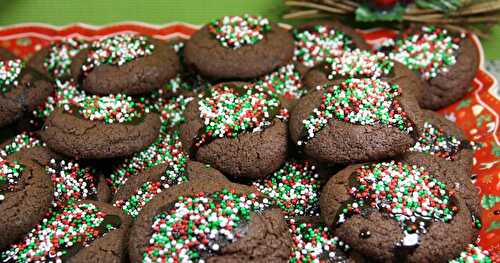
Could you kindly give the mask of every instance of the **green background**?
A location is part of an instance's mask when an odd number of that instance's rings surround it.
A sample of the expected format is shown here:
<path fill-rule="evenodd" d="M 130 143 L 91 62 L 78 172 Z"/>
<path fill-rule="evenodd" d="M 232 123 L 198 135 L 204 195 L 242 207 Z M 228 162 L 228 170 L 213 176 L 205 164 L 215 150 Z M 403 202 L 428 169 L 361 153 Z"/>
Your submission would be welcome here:
<path fill-rule="evenodd" d="M 140 21 L 155 24 L 163 24 L 175 21 L 179 21 L 197 24 L 202 24 L 223 15 L 249 13 L 267 16 L 273 20 L 285 22 L 280 18 L 287 8 L 283 5 L 283 0 L 0 0 L 0 26 L 5 26 L 13 24 L 31 22 L 46 23 L 56 25 L 64 25 L 77 22 L 100 25 L 125 21 Z M 500 39 L 500 27 L 497 26 L 489 39 L 483 41 L 487 57 L 491 58 L 500 59 L 500 51 L 496 50 Z"/>

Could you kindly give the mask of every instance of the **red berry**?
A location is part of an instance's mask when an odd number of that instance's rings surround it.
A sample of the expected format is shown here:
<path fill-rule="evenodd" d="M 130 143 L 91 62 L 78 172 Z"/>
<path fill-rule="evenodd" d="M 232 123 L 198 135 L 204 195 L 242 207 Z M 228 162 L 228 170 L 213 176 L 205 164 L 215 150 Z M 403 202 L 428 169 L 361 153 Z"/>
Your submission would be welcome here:
<path fill-rule="evenodd" d="M 376 6 L 374 7 L 381 8 L 392 8 L 397 2 L 397 0 L 373 0 L 372 3 Z"/>

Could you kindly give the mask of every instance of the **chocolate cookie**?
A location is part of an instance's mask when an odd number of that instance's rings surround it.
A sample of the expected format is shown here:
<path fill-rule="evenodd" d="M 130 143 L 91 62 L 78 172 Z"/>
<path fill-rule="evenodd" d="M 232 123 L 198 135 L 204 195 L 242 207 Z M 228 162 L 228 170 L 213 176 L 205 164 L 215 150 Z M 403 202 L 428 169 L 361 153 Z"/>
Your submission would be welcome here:
<path fill-rule="evenodd" d="M 49 78 L 63 79 L 67 79 L 71 77 L 71 65 L 74 57 L 83 49 L 88 48 L 88 43 L 82 40 L 75 38 L 66 38 L 48 45 L 41 49 L 32 56 L 28 62 L 28 65 Z"/>
<path fill-rule="evenodd" d="M 303 74 L 300 73 L 295 64 L 292 63 L 281 67 L 277 69 L 271 73 L 264 76 L 259 79 L 255 84 L 263 88 L 275 93 L 280 96 L 281 99 L 284 106 L 290 109 L 294 107 L 298 99 L 302 97 L 307 91 L 303 84 Z"/>
<path fill-rule="evenodd" d="M 7 49 L 2 47 L 0 47 L 0 60 L 12 60 L 16 59 L 16 56 Z"/>
<path fill-rule="evenodd" d="M 0 215 L 0 234 L 0 252 L 10 244 L 17 241 L 27 232 L 40 221 L 49 210 L 51 206 L 53 188 L 50 177 L 46 174 L 42 166 L 28 158 L 22 158 L 18 155 L 14 156 L 0 157 Z"/>
<path fill-rule="evenodd" d="M 491 251 L 483 250 L 481 247 L 474 244 L 469 244 L 465 250 L 456 258 L 453 259 L 448 262 L 453 263 L 461 263 L 472 262 L 491 263 L 500 261 L 500 255 L 495 251 Z"/>
<path fill-rule="evenodd" d="M 320 183 L 318 180 L 318 175 L 315 170 L 315 166 L 306 161 L 299 161 L 289 160 L 281 168 L 265 178 L 255 181 L 252 185 L 258 191 L 270 197 L 273 202 L 282 209 L 286 216 L 290 217 L 305 216 L 319 216 L 319 193 Z"/>
<path fill-rule="evenodd" d="M 36 164 L 41 168 L 44 173 L 48 175 L 52 184 L 51 203 L 51 211 L 55 211 L 67 205 L 82 200 L 91 199 L 95 199 L 97 194 L 95 171 L 89 167 L 81 166 L 78 162 L 64 160 L 61 156 L 49 150 L 34 134 L 22 133 L 3 144 L 0 152 L 1 158 L 13 160 L 27 160 Z"/>
<path fill-rule="evenodd" d="M 173 131 L 178 130 L 179 126 L 185 122 L 186 120 L 184 113 L 189 102 L 191 102 L 195 97 L 190 97 L 180 95 L 169 99 L 164 99 L 160 100 L 156 103 L 155 107 L 160 114 L 161 120 L 161 133 L 168 133 Z"/>
<path fill-rule="evenodd" d="M 322 21 L 303 24 L 294 30 L 295 47 L 294 54 L 294 59 L 298 64 L 298 68 L 302 73 L 306 73 L 308 69 L 324 62 L 329 62 L 334 58 L 340 56 L 345 52 L 357 48 L 365 50 L 369 50 L 369 46 L 365 41 L 361 35 L 352 28 L 337 21 Z"/>
<path fill-rule="evenodd" d="M 198 162 L 187 161 L 178 169 L 172 166 L 168 163 L 158 165 L 143 171 L 138 175 L 131 178 L 121 187 L 117 191 L 113 199 L 113 205 L 117 207 L 122 208 L 125 213 L 133 218 L 137 217 L 142 209 L 156 196 L 163 191 L 168 191 L 168 188 L 189 181 L 194 181 L 198 180 L 203 181 L 211 180 L 224 182 L 228 181 L 220 172 L 208 166 Z"/>
<path fill-rule="evenodd" d="M 22 60 L 17 59 L 11 60 L 0 60 L 0 128 L 8 125 L 20 119 L 26 113 L 30 113 L 45 102 L 46 98 L 53 92 L 54 88 L 48 79 L 31 68 L 26 66 Z"/>
<path fill-rule="evenodd" d="M 266 199 L 252 192 L 251 188 L 240 185 L 209 180 L 210 181 L 196 181 L 178 185 L 159 195 L 148 206 L 144 208 L 132 227 L 129 244 L 130 258 L 132 262 L 164 260 L 171 258 L 181 261 L 191 260 L 195 261 L 202 260 L 212 262 L 286 262 L 290 255 L 291 239 L 286 223 L 279 209 L 270 207 Z"/>
<path fill-rule="evenodd" d="M 392 161 L 380 163 L 350 166 L 332 177 L 323 190 L 320 202 L 322 217 L 327 224 L 335 229 L 335 234 L 352 246 L 353 249 L 371 260 L 379 262 L 444 262 L 459 255 L 462 250 L 477 237 L 473 228 L 469 210 L 459 193 L 455 192 L 442 170 Z"/>
<path fill-rule="evenodd" d="M 130 221 L 119 209 L 105 203 L 90 201 L 84 201 L 65 207 L 62 211 L 52 215 L 42 221 L 18 243 L 14 244 L 0 255 L 3 262 L 62 262 L 121 262 L 126 260 L 126 245 Z"/>
<path fill-rule="evenodd" d="M 291 61 L 293 56 L 293 39 L 291 33 L 265 18 L 258 16 L 244 15 L 242 16 L 225 16 L 206 25 L 192 35 L 185 45 L 184 52 L 185 62 L 188 67 L 204 77 L 211 79 L 249 79 L 256 78 L 268 73 L 281 66 L 285 65 Z"/>
<path fill-rule="evenodd" d="M 59 108 L 69 107 L 70 104 L 79 102 L 85 99 L 85 92 L 81 91 L 77 85 L 73 80 L 62 80 L 56 79 L 54 82 L 55 90 L 46 99 L 43 103 L 39 105 L 31 112 L 27 113 L 16 123 L 16 127 L 18 130 L 29 131 L 36 131 L 42 128 L 47 117 L 51 115 L 53 111 Z"/>
<path fill-rule="evenodd" d="M 291 114 L 289 128 L 292 141 L 296 143 L 303 152 L 320 162 L 341 163 L 351 163 L 382 159 L 403 153 L 415 143 L 413 135 L 414 123 L 418 118 L 420 109 L 414 95 L 411 79 L 396 73 L 385 78 L 351 78 L 343 81 L 338 84 L 327 84 L 321 89 L 310 92 L 299 101 L 300 107 L 295 107 Z"/>
<path fill-rule="evenodd" d="M 150 112 L 143 102 L 125 95 L 118 94 L 105 96 L 86 96 L 83 100 L 71 103 L 66 107 L 58 109 L 51 113 L 45 122 L 41 135 L 48 147 L 59 153 L 79 159 L 101 159 L 128 156 L 142 149 L 153 142 L 157 138 L 161 123 L 158 114 Z"/>
<path fill-rule="evenodd" d="M 291 263 L 306 262 L 320 262 L 345 263 L 364 262 L 361 256 L 356 253 L 351 251 L 350 246 L 332 234 L 329 228 L 319 223 L 297 222 L 295 220 L 291 220 L 290 225 L 290 231 L 292 235 L 293 242 L 292 247 L 292 253 L 289 262 Z"/>
<path fill-rule="evenodd" d="M 45 169 L 46 173 L 50 176 L 53 184 L 52 205 L 53 210 L 56 211 L 80 201 L 84 200 L 97 199 L 97 179 L 95 175 L 95 170 L 89 167 L 82 166 L 78 163 L 73 161 L 59 160 L 52 159 Z"/>
<path fill-rule="evenodd" d="M 192 159 L 211 165 L 225 174 L 239 178 L 261 178 L 277 170 L 286 159 L 287 145 L 287 130 L 286 119 L 288 115 L 288 111 L 282 107 L 279 98 L 275 93 L 271 93 L 257 86 L 239 82 L 220 83 L 212 87 L 188 104 L 184 113 L 186 120 L 180 127 L 180 138 L 187 152 L 189 152 Z"/>
<path fill-rule="evenodd" d="M 180 40 L 172 42 L 169 46 L 174 49 L 178 56 L 181 63 L 180 72 L 175 76 L 177 77 L 171 79 L 164 85 L 158 91 L 160 97 L 165 98 L 170 98 L 176 95 L 192 96 L 197 93 L 201 92 L 212 85 L 210 81 L 202 77 L 185 66 L 184 60 L 184 54 L 185 40 Z"/>
<path fill-rule="evenodd" d="M 14 154 L 20 151 L 38 147 L 44 147 L 46 146 L 38 137 L 35 133 L 27 132 L 23 132 L 13 137 L 8 139 L 0 145 L 0 157 L 6 157 L 10 155 Z M 46 160 L 50 161 L 51 157 L 47 157 Z M 45 163 L 41 165 L 46 165 L 48 162 Z"/>
<path fill-rule="evenodd" d="M 165 42 L 145 36 L 137 36 L 129 34 L 123 34 L 108 37 L 92 42 L 88 48 L 83 50 L 75 57 L 71 66 L 71 71 L 74 78 L 80 80 L 82 84 L 82 88 L 90 93 L 100 95 L 117 94 L 121 93 L 129 95 L 136 95 L 146 93 L 163 86 L 169 79 L 174 78 L 179 70 L 179 60 L 173 49 L 167 46 Z"/>
<path fill-rule="evenodd" d="M 109 177 L 109 182 L 113 193 L 115 193 L 131 178 L 138 176 L 142 176 L 143 172 L 153 168 L 154 167 L 158 167 L 158 172 L 163 168 L 168 168 L 168 177 L 174 178 L 178 176 L 179 172 L 184 172 L 186 168 L 186 164 L 188 159 L 187 155 L 183 150 L 182 144 L 179 140 L 177 135 L 166 133 L 167 134 L 162 134 L 150 145 L 141 151 L 136 153 L 130 157 L 125 159 L 113 167 L 112 171 Z"/>
<path fill-rule="evenodd" d="M 422 108 L 431 109 L 438 109 L 449 105 L 461 98 L 466 94 L 469 89 L 476 74 L 477 69 L 479 65 L 479 55 L 470 37 L 463 33 L 459 33 L 451 32 L 446 29 L 432 26 L 423 26 L 420 28 L 414 27 L 403 33 L 395 42 L 394 48 L 390 55 L 392 59 L 399 61 L 415 72 L 422 80 L 422 94 L 426 95 L 421 97 L 419 102 Z"/>
<path fill-rule="evenodd" d="M 402 155 L 399 159 L 404 162 L 414 164 L 421 166 L 429 166 L 429 169 L 439 169 L 444 176 L 446 183 L 454 186 L 455 190 L 460 193 L 474 218 L 479 222 L 480 214 L 480 199 L 478 191 L 471 179 L 474 152 L 472 143 L 468 141 L 462 131 L 455 124 L 434 112 L 427 110 L 423 112 L 425 121 L 422 127 L 418 127 L 417 132 L 419 136 L 415 145 L 411 147 L 409 152 Z"/>
<path fill-rule="evenodd" d="M 330 59 L 328 63 L 321 63 L 308 71 L 304 78 L 304 85 L 310 90 L 315 89 L 326 84 L 337 84 L 346 79 L 354 77 L 359 78 L 388 78 L 398 76 L 412 79 L 410 83 L 419 83 L 418 78 L 402 64 L 393 61 L 387 56 L 381 52 L 374 53 L 366 50 L 355 49 L 346 51 L 340 55 Z M 420 93 L 420 88 L 415 86 L 414 91 Z"/>

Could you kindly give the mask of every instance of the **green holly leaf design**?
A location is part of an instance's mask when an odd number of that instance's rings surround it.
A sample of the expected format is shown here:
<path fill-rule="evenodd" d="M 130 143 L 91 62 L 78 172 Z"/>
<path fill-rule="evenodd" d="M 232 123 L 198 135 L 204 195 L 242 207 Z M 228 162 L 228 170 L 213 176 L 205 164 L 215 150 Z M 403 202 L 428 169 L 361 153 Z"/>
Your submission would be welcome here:
<path fill-rule="evenodd" d="M 500 221 L 496 220 L 498 221 L 492 221 L 490 225 L 486 230 L 487 232 L 491 232 L 497 229 L 500 229 Z"/>
<path fill-rule="evenodd" d="M 469 107 L 471 103 L 471 99 L 465 99 L 461 101 L 460 102 L 458 105 L 456 109 L 458 110 L 464 108 Z"/>
<path fill-rule="evenodd" d="M 482 125 L 489 122 L 492 120 L 491 115 L 487 114 L 483 115 L 478 116 L 477 121 L 476 119 L 477 124 L 477 128 L 478 127 L 484 126 Z"/>
<path fill-rule="evenodd" d="M 355 13 L 356 21 L 364 22 L 387 21 L 401 21 L 403 17 L 405 11 L 405 7 L 400 4 L 396 4 L 392 9 L 388 10 L 377 10 L 370 7 L 366 4 L 361 5 L 356 9 Z"/>
<path fill-rule="evenodd" d="M 500 157 L 500 146 L 499 146 L 495 143 L 493 143 L 492 148 L 492 155 L 493 153 L 496 157 Z"/>
<path fill-rule="evenodd" d="M 488 195 L 483 195 L 482 199 L 481 204 L 484 209 L 490 209 L 494 207 L 497 202 L 500 202 L 500 196 Z"/>

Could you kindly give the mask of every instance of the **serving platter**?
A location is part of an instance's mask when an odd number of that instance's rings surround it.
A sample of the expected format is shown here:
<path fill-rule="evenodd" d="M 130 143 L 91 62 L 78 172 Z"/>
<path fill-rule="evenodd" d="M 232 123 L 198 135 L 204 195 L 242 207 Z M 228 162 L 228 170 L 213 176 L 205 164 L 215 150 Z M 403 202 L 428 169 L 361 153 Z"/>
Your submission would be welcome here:
<path fill-rule="evenodd" d="M 497 80 L 484 67 L 484 52 L 479 39 L 474 35 L 468 35 L 473 41 L 480 56 L 480 65 L 469 92 L 465 97 L 438 112 L 454 122 L 465 131 L 467 137 L 481 146 L 475 151 L 472 178 L 480 191 L 482 214 L 482 228 L 480 232 L 479 244 L 485 249 L 500 252 L 500 142 L 499 137 L 500 113 L 500 99 L 498 95 Z M 199 26 L 178 22 L 160 26 L 136 22 L 125 22 L 98 27 L 82 24 L 76 24 L 60 27 L 56 27 L 44 24 L 21 24 L 4 27 L 0 27 L 0 46 L 7 48 L 20 57 L 26 58 L 52 41 L 68 37 L 78 37 L 88 40 L 98 39 L 104 36 L 121 33 L 137 33 L 149 35 L 162 39 L 181 38 L 187 38 L 200 27 Z M 389 39 L 393 38 L 397 35 L 396 31 L 379 28 L 368 30 L 360 31 L 369 44 L 376 46 Z"/>

